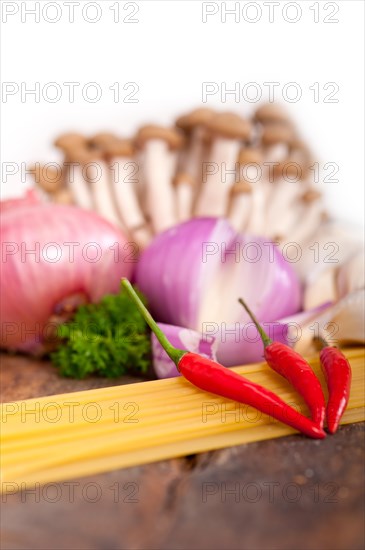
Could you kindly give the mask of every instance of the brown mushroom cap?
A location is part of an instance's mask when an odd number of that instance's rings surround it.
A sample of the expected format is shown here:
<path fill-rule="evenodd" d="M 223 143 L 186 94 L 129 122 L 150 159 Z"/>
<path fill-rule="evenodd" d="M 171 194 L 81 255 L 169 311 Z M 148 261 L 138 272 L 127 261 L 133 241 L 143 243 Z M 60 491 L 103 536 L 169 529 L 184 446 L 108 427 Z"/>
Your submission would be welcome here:
<path fill-rule="evenodd" d="M 252 186 L 249 182 L 245 180 L 240 180 L 242 181 L 237 182 L 232 186 L 231 191 L 231 195 L 233 196 L 239 194 L 246 193 L 252 193 Z"/>
<path fill-rule="evenodd" d="M 54 145 L 68 152 L 71 149 L 75 147 L 79 147 L 87 144 L 87 139 L 83 135 L 75 133 L 68 133 L 60 136 L 55 140 Z"/>
<path fill-rule="evenodd" d="M 295 136 L 292 141 L 291 145 L 291 149 L 297 151 L 299 151 L 304 153 L 308 153 L 309 151 L 309 149 L 306 143 L 301 139 L 297 136 Z"/>
<path fill-rule="evenodd" d="M 29 171 L 32 173 L 35 182 L 37 186 L 38 186 L 46 192 L 51 194 L 56 192 L 61 189 L 64 183 L 63 177 L 63 173 L 61 169 L 57 170 L 56 168 L 52 167 L 41 166 L 38 164 L 32 166 Z"/>
<path fill-rule="evenodd" d="M 102 149 L 104 149 L 108 147 L 110 143 L 113 143 L 117 138 L 114 134 L 105 132 L 103 133 L 99 133 L 95 135 L 89 139 L 89 143 L 92 147 L 96 147 Z"/>
<path fill-rule="evenodd" d="M 311 188 L 313 189 L 308 189 L 302 196 L 301 198 L 303 202 L 308 203 L 310 203 L 320 199 L 322 196 L 322 195 L 318 190 Z"/>
<path fill-rule="evenodd" d="M 211 132 L 228 139 L 249 140 L 251 136 L 252 126 L 249 121 L 233 113 L 227 112 L 223 113 L 219 113 L 214 116 L 205 123 L 205 127 Z"/>
<path fill-rule="evenodd" d="M 293 141 L 295 136 L 293 128 L 287 125 L 279 123 L 265 125 L 262 135 L 261 139 L 263 146 L 267 147 L 281 143 L 286 144 L 290 146 Z"/>
<path fill-rule="evenodd" d="M 188 184 L 195 188 L 196 184 L 196 180 L 189 174 L 185 172 L 179 172 L 175 177 L 173 182 L 175 186 L 177 186 L 181 184 Z"/>
<path fill-rule="evenodd" d="M 287 124 L 291 124 L 291 121 L 288 115 L 283 108 L 279 105 L 275 103 L 267 103 L 260 106 L 256 111 L 254 115 L 254 120 L 261 123 L 265 125 L 271 123 L 277 123 L 279 122 Z"/>
<path fill-rule="evenodd" d="M 314 158 L 313 160 L 312 154 L 307 144 L 305 143 L 300 139 L 296 137 L 295 136 L 290 146 L 290 151 L 296 156 L 300 156 L 302 160 L 302 162 L 308 165 L 309 166 L 314 163 Z"/>
<path fill-rule="evenodd" d="M 215 114 L 214 110 L 207 108 L 198 108 L 190 113 L 185 115 L 180 116 L 175 122 L 176 126 L 186 132 L 189 132 L 195 128 L 195 127 L 205 125 Z"/>
<path fill-rule="evenodd" d="M 238 161 L 241 165 L 252 164 L 261 164 L 263 161 L 263 155 L 262 150 L 256 147 L 246 147 L 241 150 L 239 154 Z"/>
<path fill-rule="evenodd" d="M 62 190 L 58 190 L 52 197 L 52 200 L 57 203 L 60 204 L 69 205 L 74 203 L 72 194 L 70 190 L 68 189 L 60 189 Z"/>
<path fill-rule="evenodd" d="M 90 145 L 97 148 L 101 151 L 108 157 L 133 157 L 135 152 L 132 140 L 126 139 L 122 139 L 117 137 L 112 134 L 106 133 L 101 133 L 96 135 L 90 139 Z"/>
<path fill-rule="evenodd" d="M 273 168 L 273 174 L 275 179 L 281 179 L 284 175 L 289 178 L 293 177 L 294 178 L 303 179 L 305 175 L 307 175 L 307 167 L 297 160 L 298 159 L 288 157 L 284 161 L 274 165 Z"/>
<path fill-rule="evenodd" d="M 82 165 L 85 165 L 92 162 L 96 162 L 103 158 L 103 154 L 101 150 L 95 148 L 91 148 L 83 146 L 78 146 L 80 147 L 75 147 L 67 151 L 67 161 L 73 163 L 78 163 Z"/>
<path fill-rule="evenodd" d="M 140 128 L 135 139 L 135 143 L 138 148 L 143 148 L 146 142 L 153 139 L 162 140 L 166 142 L 171 150 L 179 149 L 183 146 L 184 142 L 184 138 L 180 131 L 174 128 L 170 128 L 153 125 L 147 125 L 141 128 Z"/>

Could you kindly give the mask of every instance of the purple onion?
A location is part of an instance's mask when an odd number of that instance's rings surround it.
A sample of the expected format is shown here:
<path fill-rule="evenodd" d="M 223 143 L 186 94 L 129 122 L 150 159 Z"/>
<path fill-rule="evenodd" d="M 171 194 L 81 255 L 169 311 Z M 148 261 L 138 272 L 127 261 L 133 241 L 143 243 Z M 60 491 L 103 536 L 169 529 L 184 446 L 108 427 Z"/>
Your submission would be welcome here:
<path fill-rule="evenodd" d="M 2 276 L 0 291 L 2 326 L 0 344 L 5 348 L 39 354 L 43 349 L 43 344 L 49 334 L 54 328 L 53 315 L 58 314 L 66 300 L 75 300 L 75 306 L 80 295 L 88 301 L 97 303 L 106 293 L 115 293 L 119 292 L 121 276 L 130 277 L 135 264 L 128 259 L 129 248 L 125 235 L 118 229 L 96 214 L 76 207 L 46 204 L 23 205 L 15 201 L 1 214 Z"/>
<path fill-rule="evenodd" d="M 241 364 L 261 359 L 262 351 L 259 342 L 243 341 L 241 337 L 235 342 L 236 336 L 225 336 L 230 327 L 238 325 L 244 326 L 251 321 L 247 314 L 238 303 L 238 297 L 244 297 L 261 322 L 270 323 L 298 312 L 301 304 L 301 288 L 298 278 L 289 262 L 285 260 L 280 251 L 267 239 L 250 235 L 242 235 L 235 232 L 226 219 L 196 218 L 179 225 L 157 236 L 151 244 L 142 254 L 136 269 L 135 282 L 148 299 L 151 310 L 159 322 L 191 329 L 202 334 L 212 331 L 208 327 L 214 327 L 214 337 L 218 340 L 217 357 L 225 365 Z M 283 332 L 279 325 L 275 330 Z"/>

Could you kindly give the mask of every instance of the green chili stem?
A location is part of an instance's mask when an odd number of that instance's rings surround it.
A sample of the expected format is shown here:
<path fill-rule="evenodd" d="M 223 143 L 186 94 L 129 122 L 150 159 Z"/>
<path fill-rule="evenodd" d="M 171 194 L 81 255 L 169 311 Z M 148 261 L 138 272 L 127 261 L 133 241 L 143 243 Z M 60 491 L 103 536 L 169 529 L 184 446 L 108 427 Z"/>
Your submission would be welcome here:
<path fill-rule="evenodd" d="M 187 352 L 186 350 L 180 350 L 174 347 L 169 341 L 161 329 L 157 325 L 150 313 L 144 305 L 138 296 L 128 279 L 122 278 L 121 284 L 126 291 L 137 307 L 152 331 L 153 331 L 161 345 L 168 355 L 170 357 L 177 367 L 180 360 Z"/>
<path fill-rule="evenodd" d="M 257 329 L 264 345 L 264 347 L 266 347 L 271 344 L 272 344 L 272 341 L 264 330 L 259 323 L 256 317 L 247 305 L 242 298 L 239 298 L 239 302 L 244 308 L 251 318 Z"/>

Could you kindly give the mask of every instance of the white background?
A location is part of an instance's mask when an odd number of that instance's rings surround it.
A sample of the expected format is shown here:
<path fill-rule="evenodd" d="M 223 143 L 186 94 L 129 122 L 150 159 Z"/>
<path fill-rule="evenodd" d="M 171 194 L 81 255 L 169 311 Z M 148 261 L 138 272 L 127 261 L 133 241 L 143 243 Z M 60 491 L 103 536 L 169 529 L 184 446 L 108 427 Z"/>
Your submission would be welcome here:
<path fill-rule="evenodd" d="M 58 151 L 51 145 L 55 137 L 66 130 L 91 133 L 108 130 L 127 136 L 133 135 L 139 125 L 150 122 L 170 125 L 176 116 L 202 103 L 202 82 L 215 82 L 220 93 L 224 84 L 229 90 L 239 83 L 240 96 L 216 94 L 208 97 L 206 105 L 249 115 L 258 104 L 246 100 L 254 97 L 257 89 L 262 90 L 262 100 L 267 99 L 269 89 L 264 82 L 276 82 L 275 99 L 281 100 L 296 121 L 303 135 L 310 143 L 322 166 L 329 161 L 339 166 L 338 183 L 324 183 L 323 178 L 331 173 L 322 170 L 320 186 L 326 193 L 330 210 L 337 218 L 363 225 L 364 179 L 364 79 L 364 1 L 320 1 L 276 2 L 271 22 L 268 2 L 225 2 L 177 1 L 91 2 L 81 0 L 77 2 L 2 2 L 2 71 L 3 91 L 12 86 L 16 93 L 2 96 L 2 196 L 18 196 L 26 186 L 21 171 L 5 178 L 4 163 L 23 163 L 61 161 Z M 89 82 L 97 82 L 102 92 L 100 100 L 93 103 L 82 97 L 82 91 Z M 289 82 L 295 82 L 302 95 L 298 102 L 288 102 L 283 91 Z M 122 101 L 133 88 L 122 89 L 127 82 L 135 82 L 140 89 L 134 97 L 139 102 L 127 103 Z M 22 97 L 21 92 L 34 87 L 38 81 L 41 93 L 38 104 L 33 94 Z M 63 93 L 58 102 L 50 102 L 57 90 L 45 87 L 50 82 L 56 82 Z M 78 82 L 74 102 L 70 102 L 66 82 Z M 339 88 L 332 98 L 339 101 L 331 103 L 324 100 L 332 90 L 331 81 Z M 120 95 L 117 102 L 110 87 L 119 81 Z M 40 22 L 26 10 L 39 9 Z M 236 15 L 223 16 L 225 9 L 236 9 Z M 309 88 L 318 82 L 319 97 Z M 74 7 L 74 23 L 69 22 L 72 3 Z M 256 83 L 256 88 L 244 88 L 250 82 Z M 211 15 L 202 16 L 209 10 L 218 12 Z M 85 91 L 92 98 L 93 89 L 89 88 Z"/>

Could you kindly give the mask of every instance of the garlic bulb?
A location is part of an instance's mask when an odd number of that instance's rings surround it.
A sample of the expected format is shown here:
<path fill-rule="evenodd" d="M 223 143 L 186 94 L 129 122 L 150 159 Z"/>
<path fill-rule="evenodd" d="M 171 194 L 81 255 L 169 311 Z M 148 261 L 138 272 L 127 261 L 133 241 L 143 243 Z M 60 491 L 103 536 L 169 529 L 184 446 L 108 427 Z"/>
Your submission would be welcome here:
<path fill-rule="evenodd" d="M 314 342 L 315 337 L 321 337 L 327 340 L 329 344 L 333 345 L 362 344 L 365 342 L 365 318 L 364 314 L 365 302 L 365 290 L 361 289 L 347 295 L 301 327 L 302 332 L 301 337 L 295 345 L 295 350 L 302 354 L 306 354 L 315 353 L 316 349 Z"/>

